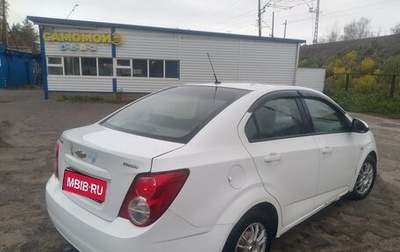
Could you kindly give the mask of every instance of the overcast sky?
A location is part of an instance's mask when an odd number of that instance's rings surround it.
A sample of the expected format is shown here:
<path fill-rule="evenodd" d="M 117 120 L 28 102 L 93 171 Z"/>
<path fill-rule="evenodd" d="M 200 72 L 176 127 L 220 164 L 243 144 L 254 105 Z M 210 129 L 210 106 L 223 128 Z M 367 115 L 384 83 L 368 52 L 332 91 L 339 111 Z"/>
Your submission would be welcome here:
<path fill-rule="evenodd" d="M 8 24 L 21 23 L 28 15 L 54 18 L 83 20 L 173 28 L 252 35 L 258 35 L 257 19 L 258 7 L 258 0 L 113 0 L 109 1 L 93 0 L 9 0 Z M 372 31 L 377 35 L 391 35 L 390 29 L 400 22 L 400 0 L 320 0 L 320 8 L 319 37 L 326 36 L 330 29 L 335 25 L 343 32 L 343 26 L 362 17 L 366 17 L 371 20 Z M 271 35 L 272 17 L 272 12 L 275 12 L 274 37 L 284 37 L 284 27 L 283 23 L 287 20 L 286 38 L 302 39 L 307 40 L 307 44 L 312 44 L 314 30 L 315 14 L 309 12 L 309 8 L 316 9 L 317 0 L 261 0 L 261 5 L 266 7 L 262 17 L 262 35 L 267 36 Z"/>

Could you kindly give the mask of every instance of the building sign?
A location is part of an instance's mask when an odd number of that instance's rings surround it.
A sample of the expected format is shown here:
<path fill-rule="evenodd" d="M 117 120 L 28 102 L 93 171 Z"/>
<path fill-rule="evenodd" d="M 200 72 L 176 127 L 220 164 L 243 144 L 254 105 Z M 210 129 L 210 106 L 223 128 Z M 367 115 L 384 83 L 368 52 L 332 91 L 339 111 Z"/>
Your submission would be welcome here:
<path fill-rule="evenodd" d="M 122 44 L 122 38 L 121 34 L 117 33 L 81 33 L 75 32 L 71 33 L 63 32 L 44 32 L 43 37 L 44 41 L 49 42 L 68 42 L 60 44 L 60 50 L 70 50 L 74 51 L 78 50 L 83 51 L 96 51 L 96 44 L 113 44 L 118 46 Z"/>
<path fill-rule="evenodd" d="M 93 43 L 89 44 L 83 43 L 79 44 L 75 43 L 61 43 L 59 46 L 60 50 L 63 51 L 69 51 L 67 50 L 74 51 L 78 51 L 76 50 L 83 51 L 96 51 L 97 49 L 97 48 L 96 44 Z"/>
<path fill-rule="evenodd" d="M 55 32 L 44 32 L 43 37 L 44 41 L 49 42 L 64 42 L 87 43 L 103 43 L 108 44 L 110 43 L 118 46 L 122 44 L 122 38 L 121 34 L 117 33 L 109 34 L 111 33 L 67 33 L 59 32 L 61 33 Z"/>

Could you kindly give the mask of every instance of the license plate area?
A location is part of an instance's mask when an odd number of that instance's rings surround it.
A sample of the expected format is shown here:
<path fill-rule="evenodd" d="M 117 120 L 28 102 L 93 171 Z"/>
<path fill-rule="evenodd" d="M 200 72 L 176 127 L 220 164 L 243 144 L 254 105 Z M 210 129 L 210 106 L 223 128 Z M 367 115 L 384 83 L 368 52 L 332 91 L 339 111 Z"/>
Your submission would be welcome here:
<path fill-rule="evenodd" d="M 77 194 L 81 196 L 95 200 L 101 203 L 105 201 L 106 194 L 107 188 L 107 182 L 103 180 L 95 178 L 79 173 L 78 173 L 68 169 L 64 171 L 64 175 L 62 189 L 69 192 Z"/>

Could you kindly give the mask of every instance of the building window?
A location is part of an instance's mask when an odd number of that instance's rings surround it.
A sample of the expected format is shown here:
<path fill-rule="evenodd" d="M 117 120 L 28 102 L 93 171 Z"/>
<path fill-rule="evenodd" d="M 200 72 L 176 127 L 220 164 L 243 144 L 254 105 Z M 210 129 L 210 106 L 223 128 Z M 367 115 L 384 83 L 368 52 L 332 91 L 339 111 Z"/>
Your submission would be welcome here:
<path fill-rule="evenodd" d="M 81 58 L 82 70 L 82 75 L 87 76 L 97 76 L 97 59 L 95 58 L 91 58 L 83 57 Z"/>
<path fill-rule="evenodd" d="M 162 78 L 164 77 L 164 61 L 162 60 L 149 60 L 149 77 L 153 77 Z"/>
<path fill-rule="evenodd" d="M 113 76 L 113 62 L 112 58 L 98 58 L 99 76 Z"/>
<path fill-rule="evenodd" d="M 48 74 L 51 75 L 63 75 L 63 66 L 62 57 L 48 57 L 47 60 L 48 70 Z"/>
<path fill-rule="evenodd" d="M 147 67 L 148 69 L 147 62 L 148 62 L 147 60 L 139 59 L 133 59 L 133 76 L 136 77 L 147 77 Z"/>
<path fill-rule="evenodd" d="M 180 78 L 179 73 L 179 61 L 173 60 L 166 60 L 165 63 L 165 78 Z"/>
<path fill-rule="evenodd" d="M 80 75 L 80 62 L 79 57 L 64 57 L 64 71 L 65 75 Z"/>
<path fill-rule="evenodd" d="M 180 79 L 180 61 L 178 60 L 130 59 L 97 58 L 95 57 L 74 57 L 68 56 L 60 57 L 53 56 L 47 58 L 48 74 L 51 75 L 62 75 L 85 76 L 113 76 L 132 77 L 171 78 Z"/>
<path fill-rule="evenodd" d="M 58 64 L 58 65 L 62 64 L 62 58 L 60 57 L 48 57 L 48 64 Z"/>
<path fill-rule="evenodd" d="M 116 75 L 119 76 L 131 77 L 131 60 L 125 59 L 117 59 L 116 62 Z"/>

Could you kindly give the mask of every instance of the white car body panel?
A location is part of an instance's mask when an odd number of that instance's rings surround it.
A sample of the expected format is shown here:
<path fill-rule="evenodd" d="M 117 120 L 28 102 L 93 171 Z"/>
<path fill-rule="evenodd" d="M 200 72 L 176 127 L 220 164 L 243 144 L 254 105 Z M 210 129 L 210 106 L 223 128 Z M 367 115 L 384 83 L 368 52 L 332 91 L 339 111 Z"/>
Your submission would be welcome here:
<path fill-rule="evenodd" d="M 245 126 L 251 115 L 248 111 L 254 102 L 266 93 L 285 90 L 300 90 L 316 92 L 305 88 L 254 84 L 233 83 L 217 85 L 213 84 L 202 84 L 216 89 L 220 87 L 240 88 L 251 91 L 231 104 L 210 121 L 186 144 L 140 136 L 104 127 L 98 123 L 64 132 L 60 139 L 59 164 L 59 180 L 53 175 L 46 185 L 46 200 L 49 214 L 56 228 L 71 244 L 82 251 L 221 251 L 233 228 L 243 215 L 255 206 L 266 205 L 276 212 L 277 221 L 276 233 L 277 237 L 352 189 L 363 162 L 370 153 L 377 153 L 372 133 L 309 134 L 301 136 L 250 142 L 245 134 Z M 132 222 L 119 216 L 119 212 L 127 192 L 136 176 L 141 173 L 152 173 L 168 171 L 187 168 L 190 173 L 181 190 L 165 213 L 151 225 L 144 227 L 135 226 Z M 101 203 L 61 189 L 65 168 L 108 182 L 106 200 Z M 350 122 L 351 117 L 345 114 Z"/>
<path fill-rule="evenodd" d="M 60 139 L 60 166 L 64 168 L 68 167 L 73 170 L 108 182 L 108 186 L 106 194 L 106 201 L 101 204 L 92 200 L 72 193 L 64 192 L 66 196 L 72 200 L 77 204 L 98 216 L 107 220 L 112 220 L 116 218 L 125 195 L 134 178 L 138 173 L 149 172 L 151 169 L 152 158 L 183 146 L 183 144 L 176 143 L 146 138 L 106 128 L 96 124 L 64 132 Z M 77 150 L 82 151 L 87 154 L 85 158 L 78 158 L 76 154 L 72 155 L 72 152 Z M 64 175 L 64 169 L 60 169 L 60 175 L 61 181 Z M 122 194 L 121 188 L 126 188 Z"/>
<path fill-rule="evenodd" d="M 347 192 L 353 188 L 353 177 L 357 168 L 357 163 L 361 156 L 362 152 L 361 146 L 353 146 L 357 142 L 354 138 L 355 133 L 338 133 L 334 134 L 325 134 L 313 136 L 319 148 L 321 161 L 320 174 L 318 189 L 318 196 L 315 201 L 316 207 L 323 205 L 331 200 L 336 196 Z"/>
<path fill-rule="evenodd" d="M 221 251 L 223 244 L 223 240 L 219 238 L 224 236 L 231 229 L 231 225 L 217 225 L 212 227 L 200 228 L 194 227 L 171 211 L 167 211 L 157 223 L 145 228 L 133 226 L 129 220 L 121 218 L 117 218 L 112 221 L 108 221 L 98 217 L 80 207 L 62 194 L 59 181 L 52 176 L 48 182 L 46 188 L 46 200 L 48 207 L 50 217 L 58 231 L 72 244 L 80 251 L 95 252 L 106 251 L 150 251 L 154 252 L 171 251 L 192 251 L 196 252 L 209 251 Z M 200 246 L 192 246 L 199 240 L 206 241 Z"/>
<path fill-rule="evenodd" d="M 317 194 L 319 161 L 318 156 L 319 152 L 312 137 L 307 136 L 288 139 L 284 139 L 250 143 L 246 143 L 245 146 L 254 158 L 259 173 L 263 181 L 264 186 L 269 193 L 279 200 L 282 210 L 282 214 L 283 218 L 282 223 L 283 227 L 289 225 L 308 213 L 314 209 L 314 198 Z"/>
<path fill-rule="evenodd" d="M 249 209 L 258 203 L 265 202 L 272 202 L 276 206 L 275 200 L 269 195 L 265 191 L 251 157 L 242 144 L 237 132 L 237 123 L 245 113 L 252 100 L 233 104 L 210 122 L 185 147 L 166 154 L 154 159 L 153 166 L 153 171 L 161 171 L 165 169 L 180 168 L 190 168 L 191 173 L 181 192 L 171 207 L 172 211 L 176 212 L 185 219 L 195 226 L 208 226 L 218 224 L 233 224 Z M 235 167 L 239 167 L 242 172 L 242 176 L 234 176 L 229 172 Z M 236 202 L 240 202 L 241 211 L 233 207 Z M 239 179 L 238 186 L 231 186 Z M 230 213 L 227 209 L 236 209 Z M 218 209 L 211 207 L 218 204 Z M 223 127 L 219 125 L 228 125 L 231 127 Z"/>

